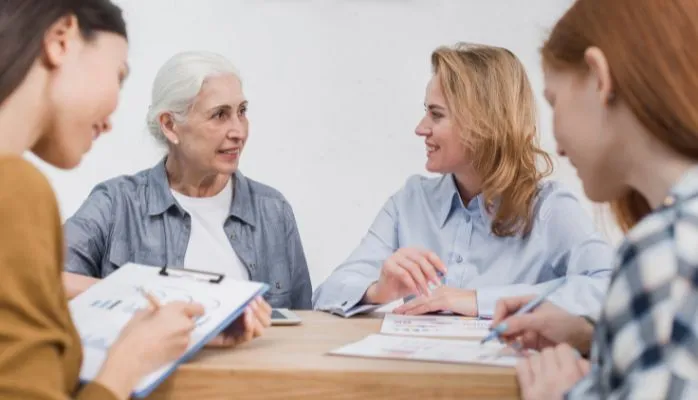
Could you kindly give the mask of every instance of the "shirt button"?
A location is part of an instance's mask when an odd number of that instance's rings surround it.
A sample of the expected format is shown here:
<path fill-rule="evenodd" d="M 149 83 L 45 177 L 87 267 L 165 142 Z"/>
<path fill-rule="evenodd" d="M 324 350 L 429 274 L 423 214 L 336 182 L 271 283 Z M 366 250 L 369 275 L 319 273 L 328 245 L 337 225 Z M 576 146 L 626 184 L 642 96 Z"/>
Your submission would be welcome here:
<path fill-rule="evenodd" d="M 233 240 L 237 240 L 237 235 L 235 233 L 231 233 L 230 235 L 230 239 Z"/>
<path fill-rule="evenodd" d="M 674 196 L 668 196 L 664 199 L 663 204 L 664 206 L 669 207 L 675 204 L 675 200 L 676 201 Z"/>
<path fill-rule="evenodd" d="M 457 255 L 456 259 L 457 263 L 462 263 L 463 261 L 463 257 L 461 255 Z"/>

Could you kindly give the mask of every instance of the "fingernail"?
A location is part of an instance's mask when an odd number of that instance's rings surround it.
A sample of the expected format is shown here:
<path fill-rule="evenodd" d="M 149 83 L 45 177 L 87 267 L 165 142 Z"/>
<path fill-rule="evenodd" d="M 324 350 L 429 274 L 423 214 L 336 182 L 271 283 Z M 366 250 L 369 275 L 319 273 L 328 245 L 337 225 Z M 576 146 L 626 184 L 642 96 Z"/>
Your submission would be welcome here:
<path fill-rule="evenodd" d="M 506 322 L 502 322 L 504 323 L 501 323 L 494 328 L 491 328 L 501 333 L 506 332 L 508 329 L 508 325 Z"/>

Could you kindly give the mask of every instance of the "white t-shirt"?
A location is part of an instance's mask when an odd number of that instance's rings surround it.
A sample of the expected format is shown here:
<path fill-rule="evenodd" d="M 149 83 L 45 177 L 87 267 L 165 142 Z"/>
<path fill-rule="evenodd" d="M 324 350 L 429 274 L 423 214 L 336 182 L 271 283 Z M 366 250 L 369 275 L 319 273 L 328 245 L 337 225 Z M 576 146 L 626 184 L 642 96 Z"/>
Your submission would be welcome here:
<path fill-rule="evenodd" d="M 211 197 L 189 197 L 173 190 L 170 191 L 182 208 L 189 213 L 191 220 L 191 233 L 185 254 L 184 263 L 185 268 L 196 269 L 225 274 L 226 278 L 240 280 L 249 280 L 249 275 L 247 270 L 232 247 L 223 227 L 228 216 L 232 200 L 232 180 L 229 180 L 225 187 L 217 194 Z"/>

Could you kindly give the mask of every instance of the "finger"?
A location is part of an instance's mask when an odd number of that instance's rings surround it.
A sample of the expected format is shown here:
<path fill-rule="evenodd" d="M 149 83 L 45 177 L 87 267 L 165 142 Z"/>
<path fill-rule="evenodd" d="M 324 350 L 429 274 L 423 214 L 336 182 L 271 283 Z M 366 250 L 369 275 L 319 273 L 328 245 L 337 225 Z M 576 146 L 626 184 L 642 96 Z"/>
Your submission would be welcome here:
<path fill-rule="evenodd" d="M 174 309 L 182 313 L 189 318 L 193 318 L 201 316 L 205 313 L 205 311 L 202 305 L 198 303 L 173 302 L 171 302 L 162 307 L 165 308 L 165 307 Z"/>
<path fill-rule="evenodd" d="M 582 374 L 582 376 L 587 376 L 590 372 L 591 366 L 590 368 L 590 363 L 587 359 L 579 358 L 581 359 L 577 360 L 578 367 Z"/>
<path fill-rule="evenodd" d="M 398 314 L 402 314 L 416 307 L 420 306 L 426 301 L 424 296 L 419 296 L 408 302 L 403 304 L 395 309 L 393 312 Z"/>
<path fill-rule="evenodd" d="M 431 265 L 432 265 L 445 276 L 447 273 L 447 269 L 445 265 L 439 257 L 433 252 L 430 251 L 426 252 L 426 258 L 430 261 Z"/>
<path fill-rule="evenodd" d="M 520 337 L 523 348 L 542 350 L 545 346 L 541 346 L 541 342 L 539 334 L 533 331 L 527 331 Z"/>
<path fill-rule="evenodd" d="M 502 326 L 503 330 L 502 334 L 506 336 L 520 336 L 527 332 L 531 332 L 540 333 L 543 329 L 544 319 L 538 314 L 534 312 L 524 314 L 511 316 L 498 324 L 492 324 L 492 326 Z"/>
<path fill-rule="evenodd" d="M 259 304 L 262 311 L 268 315 L 271 316 L 272 311 L 272 307 L 265 301 L 263 297 L 259 296 L 260 297 L 257 297 L 258 304 Z"/>
<path fill-rule="evenodd" d="M 417 307 L 415 307 L 405 312 L 405 315 L 421 315 L 434 311 L 430 305 L 430 303 L 425 303 Z"/>
<path fill-rule="evenodd" d="M 253 338 L 254 332 L 254 316 L 252 311 L 247 311 L 246 309 L 245 318 L 244 343 L 245 342 L 249 341 Z"/>
<path fill-rule="evenodd" d="M 534 380 L 533 371 L 532 372 L 531 362 L 529 358 L 524 358 L 519 361 L 515 367 L 520 386 L 522 391 L 526 391 L 532 384 Z"/>
<path fill-rule="evenodd" d="M 254 309 L 254 318 L 257 322 L 262 328 L 267 327 L 271 325 L 271 311 L 267 308 L 262 305 L 257 301 L 257 305 Z"/>
<path fill-rule="evenodd" d="M 528 357 L 530 363 L 531 371 L 532 376 L 534 380 L 543 377 L 543 364 L 542 353 L 537 353 L 539 354 L 534 354 Z"/>
<path fill-rule="evenodd" d="M 416 282 L 412 278 L 411 274 L 399 266 L 393 257 L 385 262 L 385 271 L 387 275 L 395 279 L 403 285 L 408 290 L 410 294 L 419 295 L 420 291 L 417 286 Z"/>
<path fill-rule="evenodd" d="M 496 303 L 495 310 L 492 320 L 492 325 L 495 326 L 513 314 L 535 297 L 533 296 L 520 296 L 516 297 L 512 297 L 506 298 L 501 299 Z"/>
<path fill-rule="evenodd" d="M 578 360 L 581 358 L 578 351 L 566 344 L 560 344 L 555 351 L 556 361 L 561 371 L 567 376 L 578 378 L 583 375 L 583 373 L 579 366 Z"/>
<path fill-rule="evenodd" d="M 426 277 L 421 267 L 415 262 L 411 259 L 405 256 L 396 260 L 398 266 L 405 270 L 409 273 L 419 289 L 421 294 L 427 296 L 430 292 L 427 282 L 428 277 Z"/>
<path fill-rule="evenodd" d="M 441 281 L 437 274 L 437 270 L 427 258 L 425 253 L 417 250 L 411 249 L 405 253 L 405 258 L 418 267 L 419 271 L 420 277 L 426 281 L 427 280 L 433 283 L 434 285 L 439 286 Z M 428 285 L 427 288 L 428 291 Z"/>
<path fill-rule="evenodd" d="M 541 361 L 542 361 L 540 365 L 543 376 L 546 376 L 550 374 L 554 374 L 560 371 L 560 366 L 557 361 L 556 348 L 552 347 L 548 347 L 541 351 Z"/>

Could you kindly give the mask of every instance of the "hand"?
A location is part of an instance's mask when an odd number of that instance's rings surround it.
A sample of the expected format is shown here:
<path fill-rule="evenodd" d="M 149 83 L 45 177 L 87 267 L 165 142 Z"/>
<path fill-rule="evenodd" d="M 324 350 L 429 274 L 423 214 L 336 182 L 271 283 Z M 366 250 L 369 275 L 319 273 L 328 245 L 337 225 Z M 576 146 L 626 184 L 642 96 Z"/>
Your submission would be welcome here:
<path fill-rule="evenodd" d="M 438 276 L 438 271 L 445 275 L 447 271 L 443 263 L 435 253 L 425 250 L 410 248 L 402 248 L 385 260 L 381 269 L 379 280 L 368 288 L 363 302 L 377 304 L 383 304 L 408 295 L 426 295 L 430 292 L 429 282 L 436 286 L 440 285 L 441 280 Z"/>
<path fill-rule="evenodd" d="M 63 282 L 66 293 L 67 299 L 72 299 L 83 292 L 96 283 L 100 281 L 100 279 L 95 278 L 74 273 L 64 272 L 62 274 Z"/>
<path fill-rule="evenodd" d="M 582 377 L 589 373 L 590 367 L 589 362 L 581 358 L 578 352 L 568 345 L 563 344 L 556 347 L 550 347 L 537 354 L 533 354 L 521 360 L 516 367 L 517 374 L 521 391 L 521 398 L 525 400 L 555 400 L 562 399 L 566 392 L 570 390 Z"/>
<path fill-rule="evenodd" d="M 181 356 L 189 346 L 191 334 L 195 327 L 194 319 L 204 314 L 204 308 L 199 304 L 179 302 L 174 302 L 159 306 L 157 309 L 151 309 L 137 312 L 121 332 L 117 340 L 111 347 L 106 361 L 96 380 L 123 398 L 128 397 L 139 380 L 149 373 Z"/>
<path fill-rule="evenodd" d="M 472 290 L 465 290 L 445 286 L 441 286 L 435 290 L 428 296 L 420 296 L 396 308 L 393 312 L 397 314 L 414 315 L 419 315 L 431 312 L 445 311 L 449 311 L 466 316 L 473 317 L 478 316 L 477 299 L 476 292 Z"/>
<path fill-rule="evenodd" d="M 493 319 L 492 327 L 502 323 L 506 324 L 506 329 L 501 336 L 502 340 L 506 342 L 518 341 L 524 348 L 539 350 L 562 343 L 568 343 L 583 354 L 587 354 L 591 345 L 594 327 L 583 318 L 569 313 L 557 306 L 547 301 L 542 303 L 531 312 L 520 315 L 512 315 L 536 296 L 523 296 L 503 299 L 497 303 Z"/>
<path fill-rule="evenodd" d="M 257 297 L 246 308 L 243 315 L 239 317 L 227 328 L 223 332 L 208 343 L 206 347 L 225 348 L 231 348 L 247 342 L 262 335 L 264 330 L 271 325 L 271 316 L 272 308 L 263 298 Z"/>

